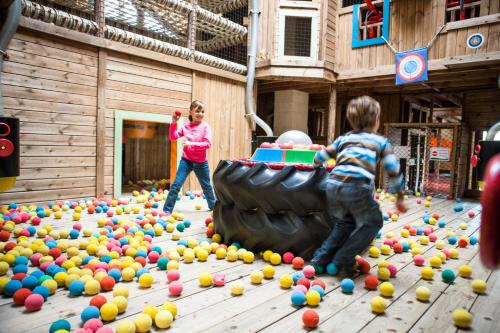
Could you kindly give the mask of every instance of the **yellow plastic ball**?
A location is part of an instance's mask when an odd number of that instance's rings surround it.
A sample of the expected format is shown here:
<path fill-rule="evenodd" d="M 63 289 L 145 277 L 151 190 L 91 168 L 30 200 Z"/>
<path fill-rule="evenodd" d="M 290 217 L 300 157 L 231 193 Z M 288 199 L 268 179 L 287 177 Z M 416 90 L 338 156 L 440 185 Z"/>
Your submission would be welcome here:
<path fill-rule="evenodd" d="M 374 246 L 372 246 L 371 248 L 370 246 L 369 252 L 369 256 L 373 258 L 377 258 L 379 257 L 381 252 L 380 249 Z"/>
<path fill-rule="evenodd" d="M 280 286 L 285 289 L 290 289 L 293 284 L 293 277 L 289 274 L 285 274 L 281 276 L 279 280 L 280 282 Z"/>
<path fill-rule="evenodd" d="M 270 256 L 274 253 L 270 250 L 266 250 L 263 254 L 263 260 L 267 262 L 271 261 L 270 260 Z"/>
<path fill-rule="evenodd" d="M 238 253 L 234 250 L 229 250 L 227 251 L 226 260 L 232 262 L 238 260 Z"/>
<path fill-rule="evenodd" d="M 277 253 L 273 253 L 270 257 L 270 261 L 272 265 L 280 265 L 281 263 L 281 255 Z"/>
<path fill-rule="evenodd" d="M 424 204 L 425 207 L 430 207 L 430 202 L 429 201 L 425 201 Z"/>
<path fill-rule="evenodd" d="M 381 314 L 384 313 L 386 308 L 387 308 L 387 304 L 384 298 L 380 297 L 381 296 L 377 296 L 373 298 L 372 298 L 370 303 L 371 307 L 373 313 L 377 314 Z"/>
<path fill-rule="evenodd" d="M 266 265 L 262 270 L 264 277 L 264 278 L 268 279 L 272 279 L 274 277 L 275 271 L 274 267 L 270 265 Z"/>
<path fill-rule="evenodd" d="M 428 245 L 429 243 L 429 237 L 427 236 L 421 236 L 419 239 L 419 243 L 422 245 Z"/>
<path fill-rule="evenodd" d="M 249 251 L 248 251 L 243 254 L 243 261 L 249 264 L 254 262 L 255 256 L 253 252 Z"/>
<path fill-rule="evenodd" d="M 8 271 L 10 267 L 9 264 L 3 261 L 1 261 L 0 264 L 0 275 L 5 275 Z"/>
<path fill-rule="evenodd" d="M 85 283 L 85 293 L 88 295 L 95 295 L 99 293 L 100 291 L 100 285 L 99 281 L 95 280 L 96 279 L 91 279 Z"/>
<path fill-rule="evenodd" d="M 49 279 L 44 281 L 43 281 L 41 285 L 46 287 L 49 289 L 49 293 L 52 295 L 55 294 L 56 291 L 58 286 L 57 287 L 57 282 L 53 280 Z"/>
<path fill-rule="evenodd" d="M 458 275 L 459 275 L 464 278 L 470 278 L 472 275 L 472 270 L 471 266 L 467 265 L 461 265 L 458 270 Z"/>
<path fill-rule="evenodd" d="M 244 291 L 244 283 L 241 281 L 235 281 L 231 284 L 230 288 L 231 292 L 232 295 L 237 296 L 242 295 Z"/>
<path fill-rule="evenodd" d="M 377 271 L 377 278 L 382 281 L 386 281 L 389 280 L 390 276 L 390 271 L 386 268 L 379 268 Z"/>
<path fill-rule="evenodd" d="M 409 230 L 405 229 L 402 229 L 400 233 L 401 237 L 408 238 L 410 235 Z"/>
<path fill-rule="evenodd" d="M 184 263 L 192 263 L 194 260 L 195 256 L 194 251 L 190 250 L 191 249 L 186 249 L 186 250 L 183 255 L 184 261 Z M 189 250 L 191 251 L 188 251 Z"/>
<path fill-rule="evenodd" d="M 205 272 L 206 273 L 202 273 L 199 278 L 199 282 L 200 286 L 204 287 L 208 287 L 212 285 L 213 283 L 213 277 L 211 273 Z"/>
<path fill-rule="evenodd" d="M 424 302 L 426 302 L 430 299 L 431 293 L 430 289 L 424 286 L 419 286 L 416 290 L 416 296 L 417 300 Z"/>
<path fill-rule="evenodd" d="M 390 265 L 391 264 L 387 261 L 385 260 L 381 260 L 377 263 L 379 269 L 380 268 L 388 268 L 386 267 Z"/>
<path fill-rule="evenodd" d="M 475 293 L 480 294 L 484 294 L 486 293 L 487 285 L 485 281 L 480 279 L 476 279 L 471 282 L 471 284 L 472 288 Z"/>
<path fill-rule="evenodd" d="M 116 327 L 116 333 L 135 333 L 136 331 L 136 326 L 134 322 L 130 320 L 121 320 Z"/>
<path fill-rule="evenodd" d="M 421 277 L 425 280 L 431 280 L 433 279 L 434 273 L 431 267 L 423 267 L 421 270 Z"/>
<path fill-rule="evenodd" d="M 111 301 L 116 305 L 118 309 L 118 313 L 120 314 L 126 311 L 128 304 L 128 303 L 127 299 L 123 296 L 117 296 Z"/>
<path fill-rule="evenodd" d="M 457 249 L 453 248 L 450 251 L 450 258 L 453 259 L 458 259 L 459 257 L 459 253 Z"/>
<path fill-rule="evenodd" d="M 463 309 L 457 309 L 453 311 L 452 316 L 453 321 L 455 325 L 456 326 L 460 328 L 466 329 L 470 327 L 472 322 L 472 316 L 467 310 Z"/>
<path fill-rule="evenodd" d="M 179 262 L 175 260 L 170 260 L 167 265 L 167 270 L 178 269 L 179 269 Z"/>
<path fill-rule="evenodd" d="M 145 273 L 141 274 L 138 281 L 141 288 L 150 288 L 153 282 L 153 276 L 149 273 Z"/>
<path fill-rule="evenodd" d="M 212 241 L 218 243 L 220 243 L 222 240 L 222 236 L 219 234 L 217 233 L 212 236 Z"/>
<path fill-rule="evenodd" d="M 261 283 L 264 276 L 265 275 L 261 272 L 263 271 L 255 270 L 250 273 L 250 279 L 251 283 L 255 284 L 259 284 Z"/>
<path fill-rule="evenodd" d="M 121 296 L 128 298 L 129 294 L 129 290 L 128 286 L 122 285 L 117 285 L 119 286 L 115 286 L 113 290 L 113 295 L 114 297 Z"/>
<path fill-rule="evenodd" d="M 101 317 L 103 321 L 111 321 L 115 320 L 118 313 L 118 305 L 112 302 L 108 302 L 101 306 L 100 311 Z"/>
<path fill-rule="evenodd" d="M 147 315 L 154 321 L 156 316 L 159 311 L 159 310 L 156 306 L 152 305 L 149 305 L 145 307 L 142 312 L 143 313 Z"/>
<path fill-rule="evenodd" d="M 429 260 L 430 266 L 434 268 L 440 268 L 442 264 L 441 258 L 437 256 L 432 256 Z"/>
<path fill-rule="evenodd" d="M 126 282 L 132 281 L 134 278 L 136 274 L 133 268 L 129 267 L 127 267 L 122 270 L 122 280 Z"/>
<path fill-rule="evenodd" d="M 387 297 L 392 297 L 394 293 L 394 286 L 389 282 L 384 282 L 380 284 L 379 289 L 382 296 Z"/>
<path fill-rule="evenodd" d="M 156 327 L 162 329 L 169 328 L 172 323 L 173 319 L 172 313 L 166 310 L 162 310 L 157 313 L 155 318 L 154 320 Z"/>
<path fill-rule="evenodd" d="M 200 249 L 197 254 L 197 257 L 199 261 L 203 262 L 207 260 L 209 254 L 208 253 L 205 249 Z"/>
<path fill-rule="evenodd" d="M 172 315 L 174 319 L 177 313 L 177 308 L 174 302 L 166 301 L 160 308 L 160 310 L 166 310 L 170 312 Z"/>
<path fill-rule="evenodd" d="M 441 240 L 437 240 L 435 243 L 436 250 L 437 249 L 439 250 L 444 249 L 445 245 L 445 242 Z"/>
<path fill-rule="evenodd" d="M 139 314 L 135 317 L 134 321 L 136 328 L 136 332 L 139 333 L 143 333 L 148 332 L 151 328 L 152 324 L 152 320 L 150 316 L 146 314 L 142 313 L 140 314 Z"/>
<path fill-rule="evenodd" d="M 216 258 L 218 259 L 222 259 L 226 258 L 227 251 L 226 250 L 226 249 L 221 247 L 222 248 L 217 248 L 215 252 Z"/>

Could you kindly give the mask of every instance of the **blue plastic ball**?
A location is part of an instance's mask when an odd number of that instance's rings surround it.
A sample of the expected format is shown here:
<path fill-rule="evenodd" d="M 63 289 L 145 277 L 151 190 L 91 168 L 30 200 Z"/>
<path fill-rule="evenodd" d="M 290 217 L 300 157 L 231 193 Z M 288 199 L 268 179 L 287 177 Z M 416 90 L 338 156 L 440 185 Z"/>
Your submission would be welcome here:
<path fill-rule="evenodd" d="M 438 225 L 440 228 L 444 228 L 446 224 L 446 222 L 442 220 L 439 220 Z"/>
<path fill-rule="evenodd" d="M 70 238 L 73 239 L 77 239 L 79 236 L 79 231 L 75 229 L 72 229 L 69 234 Z"/>
<path fill-rule="evenodd" d="M 401 243 L 403 247 L 403 252 L 408 252 L 410 248 L 409 244 L 407 243 L 409 242 L 404 241 L 402 242 Z"/>
<path fill-rule="evenodd" d="M 185 227 L 184 223 L 179 223 L 176 225 L 176 229 L 180 232 L 183 232 L 185 228 Z"/>
<path fill-rule="evenodd" d="M 147 252 L 144 250 L 141 249 L 137 251 L 135 255 L 135 257 L 142 257 L 146 258 L 147 256 Z"/>
<path fill-rule="evenodd" d="M 447 283 L 452 283 L 455 279 L 455 273 L 450 269 L 446 269 L 442 271 L 442 280 Z"/>
<path fill-rule="evenodd" d="M 457 243 L 457 238 L 455 236 L 451 236 L 447 238 L 449 244 L 452 245 L 453 245 Z"/>
<path fill-rule="evenodd" d="M 429 216 L 424 216 L 423 221 L 425 222 L 423 223 L 429 224 L 430 218 Z"/>
<path fill-rule="evenodd" d="M 334 276 L 338 273 L 338 268 L 336 264 L 332 262 L 333 263 L 329 263 L 326 267 L 326 270 L 329 275 Z"/>
<path fill-rule="evenodd" d="M 82 311 L 81 315 L 81 319 L 83 323 L 84 323 L 90 319 L 95 318 L 99 319 L 100 315 L 100 311 L 97 307 L 93 306 L 88 306 Z"/>
<path fill-rule="evenodd" d="M 43 271 L 37 269 L 37 270 L 32 271 L 30 274 L 32 276 L 36 277 L 38 279 L 43 276 L 44 276 L 44 275 Z"/>
<path fill-rule="evenodd" d="M 422 235 L 424 232 L 422 227 L 416 227 L 417 233 L 417 235 Z"/>
<path fill-rule="evenodd" d="M 12 270 L 13 272 L 13 274 L 22 273 L 27 273 L 28 271 L 28 267 L 26 265 L 22 264 L 17 264 L 19 265 L 15 265 Z"/>
<path fill-rule="evenodd" d="M 99 259 L 103 262 L 109 263 L 112 259 L 112 257 L 108 255 L 105 255 L 103 256 Z"/>
<path fill-rule="evenodd" d="M 79 280 L 75 280 L 73 281 L 72 281 L 68 288 L 69 290 L 70 295 L 75 296 L 81 296 L 85 288 L 83 281 Z"/>
<path fill-rule="evenodd" d="M 37 212 L 37 216 L 40 218 L 44 218 L 45 216 L 45 211 L 41 210 Z"/>
<path fill-rule="evenodd" d="M 120 270 L 116 269 L 112 269 L 108 271 L 108 275 L 112 277 L 116 281 L 114 282 L 119 282 L 122 276 Z"/>
<path fill-rule="evenodd" d="M 384 221 L 388 221 L 389 219 L 389 215 L 385 213 L 383 215 L 383 219 Z"/>
<path fill-rule="evenodd" d="M 295 285 L 296 284 L 298 280 L 305 277 L 302 271 L 297 271 L 299 272 L 295 272 L 292 274 L 292 278 Z"/>
<path fill-rule="evenodd" d="M 34 288 L 32 292 L 34 294 L 40 294 L 44 299 L 45 301 L 50 295 L 50 290 L 45 286 L 39 285 Z"/>
<path fill-rule="evenodd" d="M 321 298 L 323 298 L 325 293 L 325 291 L 322 287 L 318 285 L 316 285 L 312 286 L 309 290 L 315 290 L 319 293 Z"/>
<path fill-rule="evenodd" d="M 97 206 L 95 209 L 95 213 L 100 214 L 98 213 L 102 213 L 102 209 L 101 206 Z"/>
<path fill-rule="evenodd" d="M 136 277 L 139 278 L 142 274 L 146 273 L 150 273 L 150 271 L 149 270 L 145 268 L 142 268 L 138 270 L 136 274 Z"/>
<path fill-rule="evenodd" d="M 11 280 L 4 285 L 3 292 L 7 297 L 12 297 L 16 291 L 22 288 L 22 284 L 20 281 L 16 280 Z"/>
<path fill-rule="evenodd" d="M 62 330 L 71 331 L 71 327 L 70 323 L 66 320 L 65 319 L 61 319 L 56 321 L 51 324 L 49 329 L 49 333 L 53 333 L 59 330 Z"/>
<path fill-rule="evenodd" d="M 306 297 L 304 293 L 300 291 L 296 290 L 292 292 L 291 297 L 291 302 L 292 304 L 297 306 L 302 305 L 305 303 L 306 299 Z"/>
<path fill-rule="evenodd" d="M 27 275 L 22 281 L 22 283 L 23 287 L 28 289 L 33 290 L 38 284 L 38 280 L 35 276 Z"/>
<path fill-rule="evenodd" d="M 342 292 L 347 293 L 352 293 L 354 289 L 355 285 L 353 281 L 354 280 L 348 279 L 346 278 L 341 281 L 340 286 L 342 290 Z"/>
<path fill-rule="evenodd" d="M 461 198 L 458 198 L 458 197 L 454 200 L 458 203 L 461 203 L 462 202 Z"/>
<path fill-rule="evenodd" d="M 28 228 L 27 226 L 28 233 L 29 231 L 30 236 L 34 236 L 36 232 L 36 228 L 33 226 L 29 226 Z"/>
<path fill-rule="evenodd" d="M 179 240 L 177 243 L 178 245 L 182 245 L 187 247 L 188 245 L 188 244 L 187 240 L 183 239 Z"/>
<path fill-rule="evenodd" d="M 476 245 L 478 242 L 478 238 L 475 236 L 471 236 L 469 239 L 469 243 L 472 245 Z"/>
<path fill-rule="evenodd" d="M 381 238 L 382 234 L 381 230 L 380 229 L 377 233 L 376 238 L 379 239 Z"/>
<path fill-rule="evenodd" d="M 186 221 L 183 221 L 183 223 L 185 227 L 185 228 L 189 228 L 191 226 L 192 222 L 188 220 L 184 220 Z"/>
<path fill-rule="evenodd" d="M 453 208 L 455 212 L 459 212 L 463 211 L 463 206 L 461 205 L 455 205 L 457 206 L 453 206 L 455 207 Z"/>

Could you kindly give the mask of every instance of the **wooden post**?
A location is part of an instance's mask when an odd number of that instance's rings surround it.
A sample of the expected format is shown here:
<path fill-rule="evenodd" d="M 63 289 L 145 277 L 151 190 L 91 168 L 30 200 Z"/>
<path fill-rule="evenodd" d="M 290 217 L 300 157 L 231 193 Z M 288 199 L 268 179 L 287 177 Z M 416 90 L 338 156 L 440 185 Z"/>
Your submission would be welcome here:
<path fill-rule="evenodd" d="M 339 135 L 340 131 L 340 109 L 337 109 L 337 95 L 335 86 L 330 84 L 329 98 L 328 121 L 327 144 L 329 144 Z"/>
<path fill-rule="evenodd" d="M 189 60 L 194 61 L 194 55 L 196 48 L 196 41 L 197 19 L 196 10 L 197 4 L 197 0 L 191 0 L 192 10 L 189 14 L 188 17 L 188 21 L 187 34 L 188 38 L 187 43 L 187 48 L 189 48 L 191 52 L 190 51 L 190 56 Z"/>
<path fill-rule="evenodd" d="M 104 177 L 105 137 L 105 123 L 106 101 L 106 96 L 105 96 L 107 76 L 106 72 L 107 62 L 107 50 L 99 48 L 98 55 L 97 97 L 96 132 L 96 196 L 98 197 L 104 195 Z M 104 16 L 104 4 L 103 0 L 95 0 L 95 15 L 98 26 L 98 37 L 104 38 L 105 19 Z"/>

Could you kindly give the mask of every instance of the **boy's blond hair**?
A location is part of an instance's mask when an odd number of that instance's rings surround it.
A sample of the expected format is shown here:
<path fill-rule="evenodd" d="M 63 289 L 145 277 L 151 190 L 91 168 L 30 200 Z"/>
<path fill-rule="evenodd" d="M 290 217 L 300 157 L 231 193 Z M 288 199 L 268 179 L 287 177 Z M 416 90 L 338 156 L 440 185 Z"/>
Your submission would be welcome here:
<path fill-rule="evenodd" d="M 347 106 L 347 112 L 346 116 L 351 126 L 354 130 L 371 129 L 376 125 L 380 115 L 380 104 L 374 99 L 368 96 L 363 96 L 352 99 Z"/>

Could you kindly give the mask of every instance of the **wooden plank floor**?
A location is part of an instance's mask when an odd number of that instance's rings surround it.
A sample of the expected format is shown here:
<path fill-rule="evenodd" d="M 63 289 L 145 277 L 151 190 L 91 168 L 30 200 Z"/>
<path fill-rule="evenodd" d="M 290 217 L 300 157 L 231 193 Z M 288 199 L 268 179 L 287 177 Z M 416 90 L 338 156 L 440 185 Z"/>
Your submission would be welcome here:
<path fill-rule="evenodd" d="M 420 267 L 413 265 L 411 253 L 393 254 L 373 259 L 363 254 L 372 266 L 371 273 L 376 274 L 377 264 L 380 260 L 386 260 L 398 267 L 398 276 L 389 281 L 396 287 L 393 297 L 386 299 L 388 307 L 384 315 L 374 315 L 370 309 L 370 300 L 380 292 L 364 289 L 364 275 L 358 275 L 354 279 L 356 285 L 353 294 L 343 294 L 339 288 L 340 278 L 324 274 L 319 277 L 327 283 L 326 293 L 319 306 L 315 308 L 320 317 L 320 326 L 313 331 L 322 332 L 457 332 L 451 318 L 451 311 L 460 307 L 468 309 L 473 315 L 472 332 L 500 332 L 500 290 L 499 273 L 486 270 L 480 264 L 477 245 L 458 249 L 460 256 L 457 260 L 448 259 L 441 269 L 435 269 L 434 281 L 425 281 L 420 278 Z M 133 319 L 147 305 L 160 305 L 169 300 L 175 302 L 178 308 L 178 315 L 168 332 L 305 332 L 301 319 L 302 314 L 308 307 L 293 307 L 290 302 L 290 290 L 280 288 L 278 279 L 282 274 L 294 272 L 291 265 L 282 264 L 276 267 L 275 279 L 264 280 L 260 285 L 250 284 L 249 275 L 251 271 L 260 269 L 267 264 L 258 255 L 253 264 L 245 264 L 240 260 L 233 262 L 217 260 L 212 253 L 206 262 L 180 263 L 181 280 L 185 289 L 180 297 L 169 297 L 165 270 L 161 271 L 153 264 L 147 265 L 155 279 L 153 286 L 147 289 L 139 288 L 137 281 L 119 283 L 129 285 L 128 309 L 115 320 L 105 324 L 113 328 L 123 319 Z M 50 296 L 41 311 L 29 313 L 14 305 L 11 298 L 0 298 L 0 332 L 46 332 L 53 321 L 64 318 L 70 322 L 74 331 L 80 327 L 80 313 L 90 300 L 88 296 L 70 297 L 67 290 L 59 288 L 54 296 Z M 453 231 L 458 236 L 479 235 L 480 207 L 477 202 L 464 202 L 464 210 L 458 213 L 453 211 L 454 201 L 433 199 L 430 209 L 417 204 L 413 196 L 408 200 L 409 212 L 402 215 L 397 222 L 385 222 L 382 235 L 391 232 L 398 237 L 403 226 L 409 224 L 422 225 L 422 212 L 437 213 L 446 221 L 446 227 L 435 231 L 439 239 L 446 239 L 446 232 Z M 184 197 L 176 207 L 194 224 L 182 233 L 182 238 L 191 237 L 199 240 L 205 238 L 204 220 L 208 216 L 208 212 L 195 210 L 195 203 L 201 203 L 201 199 L 190 200 Z M 441 281 L 441 270 L 447 268 L 457 271 L 459 266 L 468 263 L 473 269 L 473 278 L 485 279 L 488 284 L 488 294 L 479 296 L 473 293 L 470 284 L 471 280 L 458 277 L 452 285 Z M 227 283 L 225 287 L 201 288 L 198 283 L 198 278 L 202 272 L 225 273 Z M 44 218 L 42 225 L 51 224 L 55 229 L 72 228 L 71 211 L 65 212 L 62 220 Z M 155 237 L 153 243 L 161 247 L 163 251 L 176 246 L 176 241 L 171 240 L 171 234 L 166 232 L 160 237 Z M 424 285 L 432 291 L 431 301 L 424 303 L 415 300 L 415 288 Z M 237 280 L 244 281 L 245 293 L 237 297 L 231 296 L 228 284 Z M 97 228 L 97 221 L 101 216 L 83 214 L 81 221 L 84 228 Z M 438 251 L 433 243 L 422 246 L 424 258 L 428 259 Z M 393 204 L 384 200 L 381 205 L 383 211 L 393 209 Z M 472 219 L 466 215 L 469 210 L 476 211 L 476 216 Z M 375 245 L 381 246 L 383 237 L 374 241 Z M 104 296 L 111 300 L 112 292 L 104 292 Z M 459 227 L 463 223 L 467 223 L 468 227 L 465 231 Z M 446 249 L 453 247 L 446 242 Z M 418 240 L 419 235 L 409 239 Z"/>

